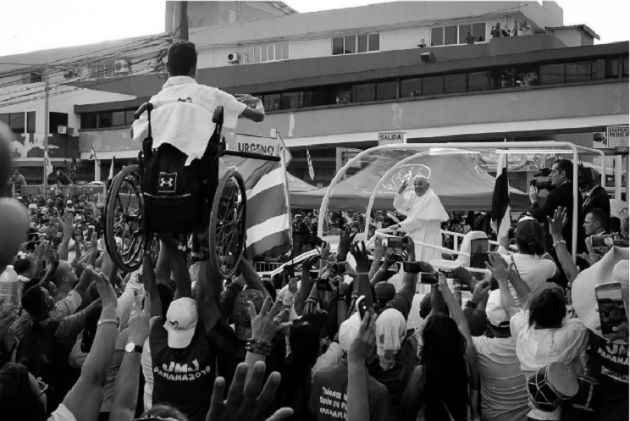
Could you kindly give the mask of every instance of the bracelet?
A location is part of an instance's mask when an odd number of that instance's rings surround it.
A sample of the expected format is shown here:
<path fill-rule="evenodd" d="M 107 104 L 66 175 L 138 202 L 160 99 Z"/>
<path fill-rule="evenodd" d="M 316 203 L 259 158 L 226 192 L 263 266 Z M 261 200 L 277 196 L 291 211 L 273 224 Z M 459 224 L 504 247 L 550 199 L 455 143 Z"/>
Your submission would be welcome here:
<path fill-rule="evenodd" d="M 100 319 L 97 323 L 97 327 L 106 324 L 112 324 L 116 325 L 117 329 L 119 326 L 119 322 L 118 318 L 109 318 L 107 319 Z"/>
<path fill-rule="evenodd" d="M 258 354 L 263 356 L 267 356 L 271 354 L 272 348 L 272 344 L 268 342 L 257 340 L 252 338 L 247 341 L 245 349 L 246 347 L 246 351 Z"/>
<path fill-rule="evenodd" d="M 565 244 L 566 246 L 566 241 L 564 240 L 559 240 L 554 242 L 553 243 L 553 248 L 554 248 L 560 244 Z"/>

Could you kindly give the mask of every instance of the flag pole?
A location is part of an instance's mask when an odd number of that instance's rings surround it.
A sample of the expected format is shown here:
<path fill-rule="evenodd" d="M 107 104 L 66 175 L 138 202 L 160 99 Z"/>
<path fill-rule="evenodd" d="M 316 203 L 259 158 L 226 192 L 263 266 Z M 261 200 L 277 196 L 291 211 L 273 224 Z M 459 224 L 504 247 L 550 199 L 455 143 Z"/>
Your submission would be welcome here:
<path fill-rule="evenodd" d="M 44 149 L 43 172 L 43 192 L 45 199 L 47 195 L 48 181 L 48 173 L 49 153 L 48 141 L 49 127 L 49 78 L 48 69 L 44 68 L 45 85 L 44 110 L 44 136 L 43 143 Z"/>

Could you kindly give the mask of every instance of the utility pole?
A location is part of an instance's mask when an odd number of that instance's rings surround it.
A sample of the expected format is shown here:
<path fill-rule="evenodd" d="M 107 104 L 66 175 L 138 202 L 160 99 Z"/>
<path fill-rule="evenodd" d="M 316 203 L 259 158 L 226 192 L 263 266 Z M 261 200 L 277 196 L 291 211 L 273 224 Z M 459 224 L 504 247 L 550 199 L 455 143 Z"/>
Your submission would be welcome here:
<path fill-rule="evenodd" d="M 180 21 L 180 39 L 185 40 L 189 40 L 188 21 L 187 16 L 187 0 L 178 2 L 179 7 Z"/>
<path fill-rule="evenodd" d="M 44 151 L 43 180 L 44 194 L 45 198 L 47 194 L 48 182 L 48 163 L 50 162 L 49 157 L 48 143 L 49 127 L 49 74 L 48 69 L 46 66 L 44 69 L 45 86 L 44 107 L 44 137 L 43 141 Z"/>

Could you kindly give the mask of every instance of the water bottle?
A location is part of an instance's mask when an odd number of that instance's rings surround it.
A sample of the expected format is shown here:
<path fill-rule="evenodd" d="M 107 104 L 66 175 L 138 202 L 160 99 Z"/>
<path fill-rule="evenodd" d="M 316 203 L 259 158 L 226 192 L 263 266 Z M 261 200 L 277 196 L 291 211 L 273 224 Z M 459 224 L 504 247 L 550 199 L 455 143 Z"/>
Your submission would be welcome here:
<path fill-rule="evenodd" d="M 7 265 L 5 270 L 0 276 L 0 300 L 6 305 L 18 305 L 18 289 L 19 283 L 18 276 L 14 269 L 12 265 Z"/>

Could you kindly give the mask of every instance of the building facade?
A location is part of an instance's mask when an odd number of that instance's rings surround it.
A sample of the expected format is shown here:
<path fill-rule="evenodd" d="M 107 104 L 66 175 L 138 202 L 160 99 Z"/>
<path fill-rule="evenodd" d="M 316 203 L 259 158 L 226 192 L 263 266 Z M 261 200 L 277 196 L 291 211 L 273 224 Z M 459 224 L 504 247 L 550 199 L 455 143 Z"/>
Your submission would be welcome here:
<path fill-rule="evenodd" d="M 628 124 L 628 43 L 594 44 L 597 34 L 585 25 L 563 27 L 562 11 L 555 2 L 521 4 L 517 2 L 397 2 L 303 14 L 272 5 L 279 15 L 255 20 L 230 22 L 239 12 L 221 12 L 224 19 L 214 26 L 190 25 L 190 39 L 198 46 L 198 81 L 234 93 L 249 93 L 262 98 L 268 116 L 262 124 L 240 119 L 238 133 L 268 136 L 277 129 L 294 156 L 289 169 L 292 174 L 313 184 L 326 185 L 339 167 L 359 150 L 396 138 L 412 142 L 475 141 L 494 140 L 566 140 L 592 147 L 594 132 L 606 131 L 607 127 Z M 112 79 L 106 86 L 87 79 L 74 86 L 124 97 L 86 103 L 77 102 L 72 111 L 78 124 L 78 152 L 83 161 L 89 158 L 93 147 L 100 159 L 124 162 L 137 156 L 138 147 L 129 140 L 127 116 L 164 84 L 163 72 Z M 309 179 L 306 155 L 307 148 L 313 160 L 315 179 Z M 201 10 L 208 3 L 195 3 Z M 203 14 L 199 9 L 187 13 Z"/>

